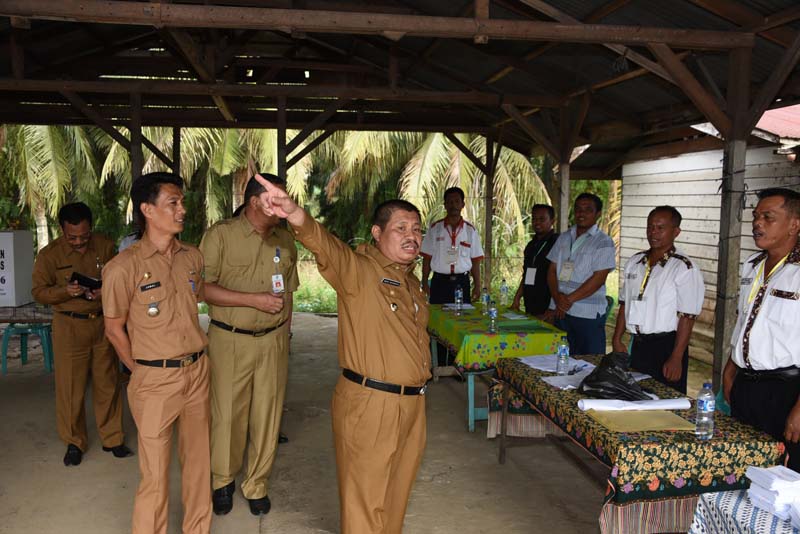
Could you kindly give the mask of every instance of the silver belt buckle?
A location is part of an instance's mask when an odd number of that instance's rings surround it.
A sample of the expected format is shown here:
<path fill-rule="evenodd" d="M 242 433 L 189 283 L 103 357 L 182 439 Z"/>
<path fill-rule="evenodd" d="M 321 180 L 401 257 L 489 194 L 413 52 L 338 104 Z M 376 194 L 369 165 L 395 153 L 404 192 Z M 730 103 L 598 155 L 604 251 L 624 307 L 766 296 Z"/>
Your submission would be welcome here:
<path fill-rule="evenodd" d="M 425 395 L 428 385 L 426 384 L 422 386 L 419 392 L 419 395 Z"/>
<path fill-rule="evenodd" d="M 185 357 L 180 360 L 181 364 L 179 365 L 182 367 L 187 367 L 193 363 L 193 355 L 190 355 Z"/>

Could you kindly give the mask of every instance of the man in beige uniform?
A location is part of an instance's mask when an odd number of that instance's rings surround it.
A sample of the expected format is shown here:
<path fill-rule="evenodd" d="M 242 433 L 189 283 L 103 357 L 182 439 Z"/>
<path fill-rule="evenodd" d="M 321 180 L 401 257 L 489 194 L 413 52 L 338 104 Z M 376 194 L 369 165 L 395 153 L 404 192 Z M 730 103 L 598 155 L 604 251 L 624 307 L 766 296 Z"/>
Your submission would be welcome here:
<path fill-rule="evenodd" d="M 203 299 L 202 256 L 196 248 L 181 243 L 175 236 L 183 229 L 185 213 L 181 177 L 166 173 L 152 173 L 135 180 L 131 195 L 137 225 L 145 230 L 142 239 L 115 257 L 103 270 L 103 294 L 106 331 L 120 358 L 132 371 L 128 389 L 129 404 L 137 427 L 141 477 L 133 512 L 133 534 L 166 534 L 169 472 L 173 427 L 178 422 L 178 446 L 182 469 L 183 534 L 209 534 L 211 519 L 208 380 L 208 359 L 202 355 L 208 340 L 198 322 L 197 303 Z"/>
<path fill-rule="evenodd" d="M 292 294 L 298 287 L 296 263 L 297 252 L 292 233 L 279 227 L 280 218 L 264 214 L 259 196 L 265 189 L 252 177 L 245 188 L 244 209 L 239 216 L 217 223 L 206 232 L 200 245 L 205 261 L 204 277 L 206 300 L 210 304 L 209 355 L 211 366 L 211 461 L 214 512 L 221 516 L 231 510 L 236 477 L 247 451 L 247 467 L 241 487 L 254 515 L 267 514 L 270 508 L 267 485 L 276 452 L 288 370 L 288 320 L 292 304 Z M 264 175 L 268 180 L 283 187 L 283 181 L 273 175 Z"/>
<path fill-rule="evenodd" d="M 329 233 L 276 186 L 258 177 L 267 191 L 261 198 L 267 212 L 286 218 L 295 230 L 297 239 L 315 254 L 320 272 L 337 292 L 339 319 L 338 353 L 343 373 L 336 386 L 332 403 L 333 428 L 336 451 L 342 534 L 401 533 L 408 498 L 422 457 L 426 439 L 425 384 L 430 377 L 430 354 L 427 327 L 429 313 L 425 295 L 413 271 L 422 240 L 420 214 L 414 205 L 402 200 L 391 200 L 378 206 L 373 217 L 372 235 L 377 245 L 362 245 L 355 251 Z"/>
<path fill-rule="evenodd" d="M 100 289 L 91 290 L 70 281 L 73 272 L 99 279 L 101 267 L 115 255 L 114 243 L 102 235 L 92 233 L 92 212 L 83 202 L 62 206 L 58 216 L 63 235 L 38 252 L 32 276 L 32 295 L 37 302 L 52 305 L 55 312 L 53 322 L 57 429 L 60 437 L 68 446 L 63 463 L 68 466 L 80 464 L 88 445 L 84 397 L 89 376 L 92 377 L 93 400 L 96 422 L 104 451 L 113 451 L 115 457 L 124 457 L 133 454 L 123 443 L 122 418 L 122 405 L 120 401 L 116 355 L 104 335 Z"/>

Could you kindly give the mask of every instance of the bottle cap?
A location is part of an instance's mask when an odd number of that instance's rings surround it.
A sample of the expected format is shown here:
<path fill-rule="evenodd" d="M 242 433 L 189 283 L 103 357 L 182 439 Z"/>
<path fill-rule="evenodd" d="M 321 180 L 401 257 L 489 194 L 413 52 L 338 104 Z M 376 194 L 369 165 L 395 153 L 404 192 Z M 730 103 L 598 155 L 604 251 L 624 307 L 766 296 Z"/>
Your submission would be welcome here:
<path fill-rule="evenodd" d="M 703 388 L 709 388 L 709 390 L 712 386 L 712 383 L 710 382 L 704 382 L 703 384 Z"/>

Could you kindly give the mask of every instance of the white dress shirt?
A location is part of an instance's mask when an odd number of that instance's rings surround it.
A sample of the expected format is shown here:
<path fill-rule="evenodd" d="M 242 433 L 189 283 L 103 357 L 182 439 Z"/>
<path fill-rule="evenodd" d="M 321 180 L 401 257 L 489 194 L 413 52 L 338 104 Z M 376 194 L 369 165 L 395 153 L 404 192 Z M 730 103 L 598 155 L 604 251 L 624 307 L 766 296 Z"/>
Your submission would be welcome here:
<path fill-rule="evenodd" d="M 444 218 L 433 223 L 423 239 L 421 247 L 421 255 L 431 258 L 431 268 L 433 272 L 444 274 L 461 274 L 469 272 L 472 268 L 472 260 L 478 260 L 484 257 L 480 236 L 474 226 L 462 218 L 459 224 L 454 228 L 446 225 Z"/>
<path fill-rule="evenodd" d="M 795 366 L 800 367 L 800 245 L 796 245 L 783 264 L 777 268 L 764 284 L 766 252 L 754 254 L 742 265 L 737 323 L 732 336 L 732 357 L 735 364 L 741 368 L 749 367 L 755 370 L 769 370 Z"/>
<path fill-rule="evenodd" d="M 652 268 L 648 267 L 648 251 L 636 253 L 628 259 L 624 268 L 622 286 L 620 290 L 620 303 L 625 303 L 625 318 L 627 331 L 633 334 L 652 334 L 676 331 L 680 315 L 696 317 L 702 310 L 705 289 L 702 274 L 697 266 L 686 256 L 672 247 Z"/>

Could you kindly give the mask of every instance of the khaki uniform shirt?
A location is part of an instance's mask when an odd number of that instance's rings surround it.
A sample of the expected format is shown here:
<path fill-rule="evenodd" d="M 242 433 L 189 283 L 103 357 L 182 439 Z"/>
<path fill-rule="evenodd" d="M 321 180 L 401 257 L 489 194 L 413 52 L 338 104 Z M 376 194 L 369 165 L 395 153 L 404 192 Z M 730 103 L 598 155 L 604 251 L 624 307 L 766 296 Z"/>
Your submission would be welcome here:
<path fill-rule="evenodd" d="M 295 228 L 297 239 L 315 254 L 320 272 L 336 291 L 338 296 L 338 349 L 340 366 L 370 378 L 394 384 L 409 386 L 422 386 L 430 377 L 430 350 L 427 329 L 429 314 L 428 303 L 419 281 L 413 273 L 413 265 L 404 266 L 393 263 L 372 245 L 362 245 L 355 251 L 331 235 L 318 223 L 308 216 L 303 226 Z"/>
<path fill-rule="evenodd" d="M 207 339 L 198 322 L 197 303 L 204 299 L 202 274 L 203 264 L 202 256 L 197 248 L 184 244 L 175 239 L 173 243 L 173 255 L 171 261 L 164 255 L 160 254 L 153 243 L 145 236 L 113 259 L 103 270 L 103 288 L 104 316 L 111 318 L 126 318 L 127 331 L 131 342 L 133 358 L 151 360 L 175 358 L 202 350 L 207 344 Z M 154 316 L 148 315 L 149 308 L 158 308 L 158 313 Z"/>
<path fill-rule="evenodd" d="M 38 303 L 51 305 L 55 311 L 68 311 L 87 314 L 101 312 L 102 302 L 95 300 L 89 300 L 79 297 L 74 298 L 69 295 L 66 288 L 72 273 L 76 272 L 94 278 L 101 278 L 101 268 L 116 254 L 114 242 L 102 235 L 92 233 L 85 252 L 81 253 L 73 249 L 62 235 L 40 251 L 37 256 L 32 273 L 32 296 Z"/>
<path fill-rule="evenodd" d="M 276 274 L 283 274 L 285 292 L 295 292 L 298 286 L 297 263 L 297 251 L 292 234 L 286 229 L 275 227 L 263 239 L 242 212 L 241 216 L 216 223 L 205 234 L 199 245 L 205 261 L 204 282 L 217 284 L 229 290 L 250 293 L 273 292 L 272 277 Z M 274 314 L 243 306 L 220 306 L 209 304 L 209 314 L 211 318 L 236 327 L 255 331 L 277 326 L 287 320 L 291 312 L 290 306 L 286 306 L 278 313 Z M 279 256 L 279 263 L 273 260 Z"/>

